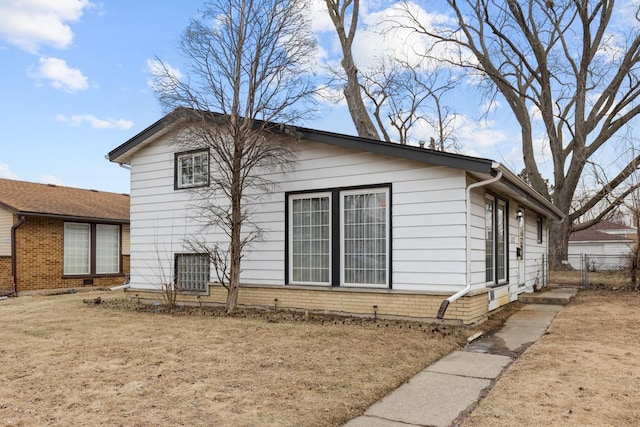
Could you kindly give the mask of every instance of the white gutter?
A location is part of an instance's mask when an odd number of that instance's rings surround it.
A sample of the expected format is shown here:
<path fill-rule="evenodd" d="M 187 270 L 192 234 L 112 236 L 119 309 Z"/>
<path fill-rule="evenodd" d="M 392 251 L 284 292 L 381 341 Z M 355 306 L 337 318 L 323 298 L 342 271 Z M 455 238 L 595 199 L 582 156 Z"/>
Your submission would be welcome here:
<path fill-rule="evenodd" d="M 501 179 L 503 174 L 502 170 L 498 170 L 496 176 L 486 180 L 473 183 L 466 187 L 466 262 L 466 284 L 463 289 L 444 300 L 442 302 L 436 317 L 442 319 L 450 303 L 454 302 L 461 297 L 467 294 L 471 289 L 471 270 L 472 266 L 471 259 L 471 191 L 479 187 L 485 186 L 496 182 Z M 493 163 L 491 168 L 495 170 L 500 168 L 500 163 Z"/>
<path fill-rule="evenodd" d="M 130 288 L 131 284 L 129 283 L 125 283 L 125 284 L 113 287 L 110 288 L 111 291 L 115 291 L 123 289 L 127 289 Z"/>

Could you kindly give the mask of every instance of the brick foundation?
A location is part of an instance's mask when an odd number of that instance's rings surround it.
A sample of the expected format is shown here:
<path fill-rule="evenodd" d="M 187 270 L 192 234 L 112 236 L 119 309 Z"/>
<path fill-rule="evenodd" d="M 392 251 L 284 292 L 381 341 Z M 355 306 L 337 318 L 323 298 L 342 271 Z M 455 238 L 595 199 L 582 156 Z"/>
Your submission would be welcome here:
<path fill-rule="evenodd" d="M 346 314 L 374 317 L 374 305 L 377 306 L 376 315 L 382 318 L 435 319 L 441 303 L 449 295 L 441 295 L 383 290 L 356 290 L 340 288 L 305 288 L 290 286 L 241 286 L 238 300 L 239 306 L 264 307 L 298 310 L 306 310 L 316 312 Z M 445 320 L 453 320 L 468 324 L 482 320 L 488 314 L 488 298 L 486 292 L 476 292 L 461 298 L 449 306 L 446 312 Z M 184 303 L 225 303 L 227 294 L 226 289 L 218 285 L 211 285 L 209 295 L 179 295 L 178 300 Z M 160 300 L 160 295 L 156 292 L 136 290 L 129 291 L 136 294 L 138 298 Z"/>

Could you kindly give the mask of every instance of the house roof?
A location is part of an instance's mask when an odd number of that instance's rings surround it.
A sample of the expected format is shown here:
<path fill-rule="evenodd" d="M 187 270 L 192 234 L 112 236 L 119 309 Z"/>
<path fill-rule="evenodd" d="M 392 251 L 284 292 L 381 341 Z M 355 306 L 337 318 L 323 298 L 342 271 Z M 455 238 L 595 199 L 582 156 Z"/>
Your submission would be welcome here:
<path fill-rule="evenodd" d="M 5 179 L 0 179 L 0 206 L 15 214 L 31 216 L 60 217 L 64 219 L 87 220 L 100 220 L 112 222 L 129 223 L 129 207 L 130 203 L 128 195 L 47 184 L 43 184 Z"/>
<path fill-rule="evenodd" d="M 565 216 L 561 211 L 512 172 L 493 160 L 399 144 L 301 127 L 281 126 L 273 124 L 269 127 L 274 131 L 292 135 L 302 140 L 327 144 L 362 151 L 375 153 L 388 156 L 413 160 L 436 166 L 445 166 L 468 171 L 475 174 L 479 179 L 486 179 L 500 174 L 500 184 L 515 197 L 522 202 L 535 206 L 549 217 L 558 220 Z M 190 114 L 195 114 L 192 109 L 178 108 L 108 153 L 107 157 L 110 161 L 122 164 L 130 164 L 132 158 L 138 150 L 170 131 L 178 123 Z M 223 118 L 223 114 L 211 113 L 211 117 L 215 120 Z"/>
<path fill-rule="evenodd" d="M 610 221 L 601 221 L 590 227 L 590 229 L 595 230 L 605 231 L 626 230 L 633 230 L 636 228 L 626 225 L 617 223 Z"/>
<path fill-rule="evenodd" d="M 596 230 L 592 227 L 592 228 L 582 230 L 571 233 L 569 237 L 570 242 L 602 241 L 629 241 L 632 240 L 622 235 L 612 234 L 605 233 L 600 231 Z"/>

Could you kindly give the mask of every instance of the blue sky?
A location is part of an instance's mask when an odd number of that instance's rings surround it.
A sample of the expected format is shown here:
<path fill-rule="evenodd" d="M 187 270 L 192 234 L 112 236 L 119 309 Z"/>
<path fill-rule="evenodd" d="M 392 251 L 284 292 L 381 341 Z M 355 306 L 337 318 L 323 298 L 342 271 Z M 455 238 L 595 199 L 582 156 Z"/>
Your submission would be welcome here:
<path fill-rule="evenodd" d="M 162 111 L 149 85 L 150 73 L 149 62 L 156 56 L 179 69 L 182 60 L 176 49 L 178 37 L 202 6 L 202 1 L 183 0 L 179 1 L 110 0 L 91 2 L 87 0 L 0 0 L 0 61 L 3 77 L 0 81 L 0 177 L 125 193 L 129 193 L 129 172 L 104 159 L 107 153 L 160 118 Z M 468 122 L 460 135 L 464 153 L 502 161 L 517 171 L 519 150 L 516 132 L 504 130 L 495 125 L 501 122 L 499 113 L 490 121 L 482 123 Z M 353 135 L 354 131 L 344 103 L 322 106 L 317 120 L 300 125 Z M 328 16 L 318 0 L 313 25 L 321 43 L 318 59 L 325 62 L 335 61 L 339 53 Z M 361 32 L 356 49 L 360 60 L 366 62 L 381 44 L 387 49 L 401 48 L 405 40 L 379 42 L 376 35 Z M 363 1 L 361 22 L 375 19 L 394 2 Z M 477 109 L 479 103 L 468 104 L 469 109 Z"/>

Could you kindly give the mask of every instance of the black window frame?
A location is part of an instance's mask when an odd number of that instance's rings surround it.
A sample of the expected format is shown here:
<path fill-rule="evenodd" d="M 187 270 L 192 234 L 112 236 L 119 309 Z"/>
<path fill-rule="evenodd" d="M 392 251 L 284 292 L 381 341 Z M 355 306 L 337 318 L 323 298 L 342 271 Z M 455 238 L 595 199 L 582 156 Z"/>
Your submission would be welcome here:
<path fill-rule="evenodd" d="M 174 190 L 187 190 L 189 189 L 206 187 L 210 185 L 210 154 L 208 149 L 195 149 L 186 151 L 174 153 Z M 186 185 L 181 183 L 181 177 L 179 163 L 180 159 L 187 156 L 193 156 L 198 154 L 206 154 L 207 158 L 206 174 L 206 178 L 204 182 L 191 184 Z"/>
<path fill-rule="evenodd" d="M 393 289 L 392 259 L 393 249 L 393 191 L 391 183 L 382 183 L 380 184 L 363 185 L 344 187 L 320 188 L 298 191 L 285 192 L 285 284 L 296 286 L 313 286 L 313 284 L 308 284 L 293 283 L 290 271 L 290 250 L 289 246 L 290 238 L 290 196 L 308 195 L 330 193 L 330 222 L 331 237 L 330 246 L 330 267 L 328 287 L 337 287 L 371 289 Z M 388 255 L 386 260 L 387 282 L 384 286 L 372 285 L 356 285 L 352 284 L 346 285 L 342 283 L 342 272 L 343 266 L 341 246 L 342 241 L 341 206 L 341 193 L 351 191 L 364 191 L 368 190 L 385 189 L 388 195 L 387 206 L 388 230 L 387 245 Z"/>
<path fill-rule="evenodd" d="M 486 280 L 486 272 L 485 275 L 485 283 L 489 286 L 493 287 L 506 285 L 510 283 L 510 266 L 509 245 L 510 241 L 509 236 L 509 200 L 501 197 L 493 192 L 487 191 L 484 197 L 483 209 L 485 207 L 485 222 L 486 220 L 486 202 L 491 198 L 493 202 L 493 216 L 492 220 L 493 228 L 493 280 Z M 498 218 L 498 207 L 500 203 L 504 203 L 504 254 L 504 271 L 505 279 L 499 279 L 498 268 L 498 234 L 497 232 L 499 223 Z M 485 272 L 486 270 L 486 256 L 485 258 Z"/>
<path fill-rule="evenodd" d="M 544 241 L 544 219 L 538 215 L 537 220 L 537 243 L 541 245 Z"/>

